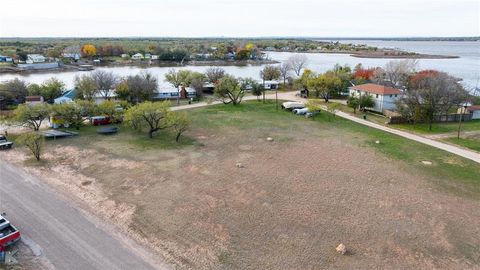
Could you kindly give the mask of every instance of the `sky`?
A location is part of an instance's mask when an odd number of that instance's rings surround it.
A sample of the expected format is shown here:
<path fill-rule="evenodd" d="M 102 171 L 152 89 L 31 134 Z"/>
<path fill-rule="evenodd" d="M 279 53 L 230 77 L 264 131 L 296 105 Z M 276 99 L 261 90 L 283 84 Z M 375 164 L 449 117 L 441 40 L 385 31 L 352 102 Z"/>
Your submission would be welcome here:
<path fill-rule="evenodd" d="M 0 0 L 1 13 L 0 20 L 0 37 L 268 37 L 396 37 L 431 37 L 480 36 L 480 0 L 307 0 L 176 0 Z"/>

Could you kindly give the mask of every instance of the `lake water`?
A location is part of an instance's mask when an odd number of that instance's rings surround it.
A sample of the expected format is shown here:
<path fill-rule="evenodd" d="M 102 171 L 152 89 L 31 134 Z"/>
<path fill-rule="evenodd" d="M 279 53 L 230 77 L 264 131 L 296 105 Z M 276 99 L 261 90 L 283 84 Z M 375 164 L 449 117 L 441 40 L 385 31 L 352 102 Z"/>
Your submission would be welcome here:
<path fill-rule="evenodd" d="M 396 48 L 412 52 L 460 56 L 460 58 L 454 59 L 427 59 L 419 60 L 419 69 L 434 69 L 446 72 L 450 74 L 463 79 L 463 84 L 468 88 L 473 88 L 480 85 L 480 42 L 448 42 L 416 41 L 387 41 L 365 40 L 341 41 L 347 43 L 367 44 L 378 47 L 391 48 Z M 360 62 L 365 67 L 372 67 L 383 66 L 392 59 L 369 59 L 352 57 L 346 54 L 307 54 L 309 61 L 307 67 L 317 72 L 322 72 L 332 68 L 336 63 L 342 65 L 346 64 L 353 67 Z M 0 81 L 18 78 L 25 80 L 30 83 L 40 83 L 52 77 L 55 77 L 63 81 L 69 89 L 73 87 L 73 81 L 76 75 L 89 73 L 85 72 L 76 71 L 72 72 L 39 73 L 22 75 L 18 74 L 4 74 L 0 75 Z M 164 82 L 164 76 L 170 68 L 168 67 L 151 67 L 147 68 L 131 67 L 112 67 L 110 68 L 97 68 L 111 71 L 120 76 L 124 76 L 138 73 L 143 70 L 147 70 L 158 77 L 160 87 L 169 85 Z M 260 79 L 259 74 L 263 66 L 224 66 L 226 72 L 238 77 L 251 77 L 256 79 Z M 268 56 L 272 59 L 282 62 L 287 60 L 293 53 L 268 52 Z M 209 66 L 184 66 L 176 69 L 188 69 L 196 71 L 204 72 Z"/>

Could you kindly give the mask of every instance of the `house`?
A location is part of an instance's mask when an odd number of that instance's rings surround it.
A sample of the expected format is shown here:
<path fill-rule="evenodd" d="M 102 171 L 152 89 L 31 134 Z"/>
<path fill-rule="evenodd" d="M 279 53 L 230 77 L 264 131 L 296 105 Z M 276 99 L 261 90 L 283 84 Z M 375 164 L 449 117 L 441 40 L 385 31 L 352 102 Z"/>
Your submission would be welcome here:
<path fill-rule="evenodd" d="M 159 56 L 157 55 L 151 55 L 151 60 L 158 60 L 159 58 Z"/>
<path fill-rule="evenodd" d="M 13 58 L 6 56 L 0 55 L 0 62 L 13 62 Z"/>
<path fill-rule="evenodd" d="M 121 53 L 121 58 L 126 58 L 131 57 L 127 54 L 123 53 L 122 55 Z"/>
<path fill-rule="evenodd" d="M 47 60 L 46 59 L 43 55 L 37 54 L 29 54 L 28 53 L 26 63 L 28 64 L 39 63 L 43 63 Z"/>
<path fill-rule="evenodd" d="M 396 108 L 395 101 L 403 95 L 403 93 L 401 90 L 393 88 L 371 83 L 357 85 L 349 88 L 349 93 L 351 96 L 358 97 L 364 95 L 368 95 L 372 96 L 375 102 L 375 106 L 369 109 L 379 112 L 383 112 L 383 110 L 393 110 Z"/>
<path fill-rule="evenodd" d="M 144 55 L 144 59 L 151 59 L 151 54 L 149 53 L 147 53 Z"/>
<path fill-rule="evenodd" d="M 68 58 L 74 60 L 79 60 L 81 57 L 80 53 L 64 53 L 61 55 L 65 58 Z"/>
<path fill-rule="evenodd" d="M 54 99 L 54 103 L 57 104 L 68 103 L 73 102 L 73 100 L 76 96 L 76 91 L 74 88 L 73 90 L 69 90 L 64 92 L 62 96 L 59 97 Z"/>
<path fill-rule="evenodd" d="M 264 85 L 264 89 L 269 90 L 274 90 L 278 89 L 279 83 L 280 82 L 274 81 L 264 81 L 263 84 Z"/>
<path fill-rule="evenodd" d="M 471 105 L 464 108 L 463 107 L 459 109 L 458 109 L 457 113 L 462 114 L 460 113 L 468 114 L 472 114 L 472 120 L 479 119 L 480 119 L 480 105 Z"/>
<path fill-rule="evenodd" d="M 34 105 L 36 104 L 40 104 L 44 102 L 44 100 L 43 96 L 40 96 L 36 95 L 38 96 L 26 96 L 25 98 L 25 102 L 26 104 L 30 104 Z"/>
<path fill-rule="evenodd" d="M 144 57 L 141 53 L 137 53 L 131 56 L 132 61 L 133 60 L 140 60 L 144 58 Z"/>
<path fill-rule="evenodd" d="M 181 86 L 178 89 L 170 86 L 166 87 L 162 87 L 160 89 L 159 88 L 153 98 L 162 100 L 169 99 L 177 99 L 180 93 L 180 98 L 192 98 L 196 97 L 196 91 L 193 89 L 189 87 L 185 88 Z"/>

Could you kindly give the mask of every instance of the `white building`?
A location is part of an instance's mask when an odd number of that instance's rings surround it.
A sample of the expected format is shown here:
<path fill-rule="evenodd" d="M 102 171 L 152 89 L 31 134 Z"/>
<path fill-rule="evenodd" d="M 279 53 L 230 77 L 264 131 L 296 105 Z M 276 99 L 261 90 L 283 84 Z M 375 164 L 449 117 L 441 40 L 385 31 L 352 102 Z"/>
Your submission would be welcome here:
<path fill-rule="evenodd" d="M 263 83 L 264 89 L 269 90 L 273 90 L 278 89 L 279 83 L 280 82 L 274 81 L 264 81 Z"/>
<path fill-rule="evenodd" d="M 368 95 L 372 96 L 375 102 L 375 107 L 369 109 L 379 112 L 383 112 L 383 110 L 393 110 L 396 108 L 395 101 L 403 95 L 403 93 L 401 90 L 397 89 L 376 84 L 369 83 L 367 84 L 357 85 L 349 88 L 349 92 L 351 96 L 358 97 L 364 95 Z"/>
<path fill-rule="evenodd" d="M 37 54 L 29 54 L 28 53 L 26 63 L 28 64 L 39 63 L 43 63 L 47 60 L 46 59 L 43 55 Z"/>
<path fill-rule="evenodd" d="M 472 114 L 472 120 L 479 119 L 480 119 L 480 105 L 469 105 L 471 106 L 467 106 L 465 109 L 463 108 L 458 109 L 457 113 Z"/>
<path fill-rule="evenodd" d="M 137 53 L 131 56 L 132 61 L 133 60 L 140 60 L 144 58 L 144 57 L 141 53 Z"/>

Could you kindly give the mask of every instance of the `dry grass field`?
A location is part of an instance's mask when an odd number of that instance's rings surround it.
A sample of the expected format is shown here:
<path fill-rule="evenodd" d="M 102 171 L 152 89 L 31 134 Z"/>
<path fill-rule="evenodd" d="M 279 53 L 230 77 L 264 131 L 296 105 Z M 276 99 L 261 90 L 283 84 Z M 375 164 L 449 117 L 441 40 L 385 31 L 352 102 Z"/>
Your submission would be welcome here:
<path fill-rule="evenodd" d="M 194 123 L 180 144 L 175 144 L 173 136 L 167 132 L 160 132 L 151 140 L 124 127 L 117 136 L 100 137 L 91 126 L 83 128 L 77 137 L 48 142 L 44 163 L 37 164 L 28 159 L 19 149 L 3 154 L 10 161 L 22 162 L 34 173 L 38 174 L 61 192 L 69 194 L 81 205 L 118 225 L 121 230 L 130 233 L 180 268 L 205 269 L 412 269 L 472 269 L 480 267 L 480 165 L 444 152 L 337 118 L 326 117 L 324 111 L 314 121 L 276 110 L 272 103 L 266 105 L 253 101 L 237 107 L 221 105 L 190 111 Z M 343 242 L 349 251 L 346 255 L 337 254 L 334 247 Z M 431 161 L 431 165 L 422 164 L 424 160 Z M 266 141 L 271 136 L 275 141 Z"/>

